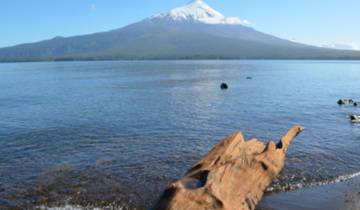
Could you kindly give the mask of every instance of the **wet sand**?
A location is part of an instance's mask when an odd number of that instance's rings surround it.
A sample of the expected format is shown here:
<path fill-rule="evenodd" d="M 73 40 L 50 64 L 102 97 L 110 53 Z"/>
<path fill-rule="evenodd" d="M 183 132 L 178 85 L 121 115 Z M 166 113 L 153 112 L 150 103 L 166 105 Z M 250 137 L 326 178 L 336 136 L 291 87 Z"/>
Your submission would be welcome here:
<path fill-rule="evenodd" d="M 360 177 L 357 177 L 350 180 L 344 182 L 316 187 L 302 189 L 289 192 L 275 194 L 265 197 L 256 210 L 360 210 Z"/>

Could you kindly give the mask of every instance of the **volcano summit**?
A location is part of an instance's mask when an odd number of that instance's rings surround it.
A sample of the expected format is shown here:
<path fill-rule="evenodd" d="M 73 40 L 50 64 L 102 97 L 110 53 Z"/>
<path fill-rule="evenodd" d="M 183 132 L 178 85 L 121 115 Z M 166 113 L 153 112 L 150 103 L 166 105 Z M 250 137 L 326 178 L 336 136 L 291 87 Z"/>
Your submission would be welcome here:
<path fill-rule="evenodd" d="M 184 6 L 173 9 L 167 12 L 152 16 L 141 21 L 115 30 L 87 35 L 77 36 L 64 38 L 59 36 L 52 39 L 30 44 L 22 44 L 10 47 L 0 48 L 0 62 L 27 61 L 86 60 L 103 60 L 170 59 L 360 59 L 360 51 L 327 49 L 298 43 L 276 37 L 256 30 L 247 26 L 248 21 L 235 17 L 227 17 L 214 9 L 201 0 L 195 0 Z"/>

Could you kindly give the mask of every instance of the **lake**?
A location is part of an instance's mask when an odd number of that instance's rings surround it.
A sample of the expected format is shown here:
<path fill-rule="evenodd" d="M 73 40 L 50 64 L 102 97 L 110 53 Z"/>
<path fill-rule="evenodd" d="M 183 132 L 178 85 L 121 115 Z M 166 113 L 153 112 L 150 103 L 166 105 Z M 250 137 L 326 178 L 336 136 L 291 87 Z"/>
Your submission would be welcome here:
<path fill-rule="evenodd" d="M 344 180 L 360 173 L 360 124 L 352 124 L 347 117 L 352 114 L 360 114 L 360 107 L 338 106 L 336 102 L 341 98 L 351 98 L 360 101 L 360 62 L 350 61 L 105 61 L 101 62 L 69 62 L 0 64 L 0 206 L 11 208 L 29 208 L 65 205 L 123 207 L 143 209 L 158 197 L 168 182 L 181 177 L 187 169 L 211 149 L 219 140 L 237 130 L 241 130 L 247 139 L 257 137 L 264 141 L 277 140 L 294 124 L 300 124 L 306 129 L 293 143 L 289 151 L 285 169 L 269 190 L 273 192 L 283 191 Z M 225 91 L 220 89 L 221 82 L 226 82 L 230 87 Z"/>

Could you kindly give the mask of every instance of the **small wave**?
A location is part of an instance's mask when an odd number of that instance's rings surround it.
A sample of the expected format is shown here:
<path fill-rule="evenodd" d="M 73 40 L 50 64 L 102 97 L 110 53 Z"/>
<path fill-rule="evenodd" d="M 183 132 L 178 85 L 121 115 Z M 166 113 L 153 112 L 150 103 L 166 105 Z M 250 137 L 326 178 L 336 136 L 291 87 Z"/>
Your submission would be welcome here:
<path fill-rule="evenodd" d="M 360 176 L 360 171 L 352 174 L 340 176 L 336 179 L 334 181 L 335 183 L 340 182 L 346 181 L 350 179 L 356 178 L 356 177 Z"/>
<path fill-rule="evenodd" d="M 45 210 L 86 210 L 84 209 L 89 210 L 101 210 L 100 208 L 92 207 L 85 207 L 69 205 L 63 205 L 65 206 L 57 207 L 50 207 L 42 206 L 38 207 L 38 209 Z"/>
<path fill-rule="evenodd" d="M 86 206 L 74 205 L 66 204 L 66 205 L 54 207 L 46 206 L 40 206 L 35 209 L 46 210 L 138 210 L 136 209 L 131 209 L 127 207 L 112 206 L 100 207 L 102 208 L 96 207 Z"/>
<path fill-rule="evenodd" d="M 344 175 L 342 175 L 331 179 L 320 181 L 311 182 L 307 183 L 308 182 L 293 183 L 287 184 L 283 186 L 282 186 L 280 191 L 291 191 L 304 188 L 310 187 L 325 186 L 323 185 L 334 184 L 344 182 L 349 180 L 360 176 L 360 171 L 355 173 Z M 267 190 L 267 192 L 275 192 L 278 190 L 274 187 L 269 187 Z"/>
<path fill-rule="evenodd" d="M 323 186 L 321 185 L 333 184 L 337 183 L 344 182 L 357 177 L 360 176 L 360 172 L 358 172 L 354 173 L 340 176 L 337 177 L 329 180 L 321 181 L 320 182 L 310 183 L 310 185 L 308 186 L 304 186 L 306 187 Z"/>

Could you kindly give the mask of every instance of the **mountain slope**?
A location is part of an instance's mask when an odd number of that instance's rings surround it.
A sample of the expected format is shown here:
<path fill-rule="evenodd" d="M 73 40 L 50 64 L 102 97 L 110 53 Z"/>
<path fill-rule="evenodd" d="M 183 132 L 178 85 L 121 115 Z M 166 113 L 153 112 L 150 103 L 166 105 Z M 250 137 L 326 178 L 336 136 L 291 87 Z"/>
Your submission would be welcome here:
<path fill-rule="evenodd" d="M 88 35 L 65 38 L 59 37 L 50 40 L 29 44 L 25 44 L 0 49 L 0 62 L 17 61 L 73 60 L 133 59 L 250 59 L 360 59 L 360 52 L 356 51 L 335 50 L 315 47 L 301 44 L 278 38 L 255 30 L 244 25 L 244 21 L 238 18 L 227 18 L 200 0 L 196 0 L 186 6 L 174 9 L 168 12 L 153 16 L 137 23 L 116 30 Z"/>

